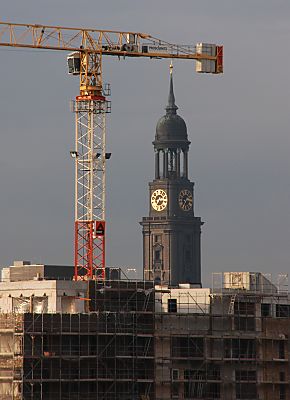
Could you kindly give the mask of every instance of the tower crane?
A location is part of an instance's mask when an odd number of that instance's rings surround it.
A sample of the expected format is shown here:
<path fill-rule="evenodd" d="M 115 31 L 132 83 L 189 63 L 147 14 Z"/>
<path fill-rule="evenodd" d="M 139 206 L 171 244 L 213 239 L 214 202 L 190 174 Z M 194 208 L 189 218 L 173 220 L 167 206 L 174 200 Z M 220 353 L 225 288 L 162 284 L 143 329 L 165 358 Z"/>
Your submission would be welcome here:
<path fill-rule="evenodd" d="M 105 205 L 106 183 L 106 163 L 111 154 L 106 152 L 106 114 L 111 112 L 110 101 L 106 100 L 110 93 L 110 86 L 103 84 L 102 56 L 116 56 L 120 58 L 135 57 L 145 57 L 153 59 L 173 59 L 196 60 L 196 72 L 219 74 L 223 72 L 223 46 L 212 44 L 199 43 L 195 45 L 182 45 L 172 44 L 144 33 L 66 27 L 35 24 L 19 24 L 7 22 L 0 22 L 0 46 L 50 50 L 71 52 L 67 57 L 68 65 L 68 72 L 73 75 L 79 76 L 79 94 L 73 103 L 72 109 L 75 114 L 75 149 L 70 152 L 75 161 L 75 228 L 74 261 L 75 267 L 74 280 L 89 279 L 103 280 L 105 276 Z"/>

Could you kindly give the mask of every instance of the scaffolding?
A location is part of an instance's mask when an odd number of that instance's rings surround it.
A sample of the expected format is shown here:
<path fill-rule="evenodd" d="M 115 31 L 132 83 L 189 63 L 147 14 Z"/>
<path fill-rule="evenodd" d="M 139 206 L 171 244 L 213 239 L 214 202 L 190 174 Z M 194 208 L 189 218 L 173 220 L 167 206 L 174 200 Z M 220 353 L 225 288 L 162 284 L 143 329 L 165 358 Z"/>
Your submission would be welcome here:
<path fill-rule="evenodd" d="M 258 273 L 245 273 L 242 279 L 236 280 L 236 285 L 229 286 L 229 275 L 217 274 L 212 280 L 223 284 L 217 285 L 205 297 L 206 289 L 183 288 L 177 289 L 159 288 L 155 294 L 157 303 L 155 317 L 155 353 L 156 371 L 155 384 L 156 400 L 174 399 L 193 400 L 201 399 L 212 400 L 220 399 L 225 400 L 242 399 L 285 400 L 290 398 L 289 379 L 290 298 L 286 288 L 287 280 L 285 275 L 276 289 L 269 277 Z"/>
<path fill-rule="evenodd" d="M 0 322 L 0 363 L 1 367 L 0 396 L 1 400 L 18 400 L 22 399 L 41 400 L 86 400 L 99 399 L 110 400 L 115 399 L 154 398 L 154 295 L 151 283 L 135 282 L 111 282 L 107 284 L 98 284 L 94 280 L 90 284 L 91 299 L 89 312 L 82 314 L 50 314 L 44 313 L 2 314 Z"/>
<path fill-rule="evenodd" d="M 270 400 L 290 399 L 289 381 L 290 297 L 286 291 L 265 290 L 224 287 L 215 291 L 204 288 L 196 288 L 184 285 L 177 288 L 154 286 L 152 282 L 120 280 L 102 282 L 88 281 L 87 313 L 46 313 L 0 314 L 0 400 L 118 400 L 167 400 L 171 399 L 190 400 L 204 399 L 209 400 L 257 399 Z"/>

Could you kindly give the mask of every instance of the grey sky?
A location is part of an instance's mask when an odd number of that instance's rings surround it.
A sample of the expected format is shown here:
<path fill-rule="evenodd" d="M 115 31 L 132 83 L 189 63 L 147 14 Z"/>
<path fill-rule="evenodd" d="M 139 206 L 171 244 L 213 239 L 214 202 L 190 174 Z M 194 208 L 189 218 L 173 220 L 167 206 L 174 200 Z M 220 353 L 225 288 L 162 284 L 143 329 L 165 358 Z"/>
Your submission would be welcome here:
<path fill-rule="evenodd" d="M 221 43 L 225 45 L 225 72 L 223 76 L 199 76 L 194 71 L 194 64 L 189 61 L 174 62 L 174 77 L 175 95 L 180 114 L 186 120 L 191 142 L 190 175 L 196 183 L 196 214 L 206 222 L 203 228 L 203 274 L 208 283 L 211 271 L 234 270 L 259 270 L 263 272 L 288 272 L 290 256 L 290 143 L 289 130 L 290 68 L 289 33 L 290 2 L 281 0 L 207 1 L 125 1 L 27 0 L 23 2 L 12 0 L 1 5 L 1 19 L 6 21 L 142 31 L 172 42 L 195 44 L 199 41 Z M 73 164 L 68 151 L 73 148 L 74 122 L 68 103 L 78 93 L 78 81 L 66 74 L 66 53 L 18 50 L 0 49 L 1 126 L 0 167 L 1 200 L 0 205 L 0 266 L 18 259 L 30 259 L 36 262 L 71 264 L 73 251 Z M 122 61 L 106 58 L 104 68 L 105 80 L 112 84 L 112 112 L 108 121 L 108 149 L 113 154 L 108 167 L 108 220 L 107 258 L 110 265 L 137 265 L 141 270 L 142 236 L 138 221 L 148 214 L 148 182 L 154 174 L 152 142 L 157 120 L 164 112 L 168 89 L 168 62 L 141 59 Z"/>

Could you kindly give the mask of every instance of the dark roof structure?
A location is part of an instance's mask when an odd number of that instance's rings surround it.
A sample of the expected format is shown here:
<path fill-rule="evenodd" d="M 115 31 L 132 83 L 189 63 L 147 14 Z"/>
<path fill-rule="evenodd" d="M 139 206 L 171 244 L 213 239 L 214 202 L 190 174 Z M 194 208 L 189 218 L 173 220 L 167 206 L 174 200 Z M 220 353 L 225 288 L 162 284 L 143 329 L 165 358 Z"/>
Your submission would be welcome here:
<path fill-rule="evenodd" d="M 179 146 L 183 147 L 184 145 L 188 146 L 190 142 L 188 140 L 186 122 L 177 113 L 178 108 L 175 103 L 175 99 L 173 87 L 173 78 L 171 72 L 170 77 L 170 86 L 169 90 L 168 103 L 165 109 L 166 110 L 166 114 L 160 118 L 158 122 L 157 121 L 155 140 L 153 144 L 158 147 L 164 145 L 167 147 L 175 146 Z"/>

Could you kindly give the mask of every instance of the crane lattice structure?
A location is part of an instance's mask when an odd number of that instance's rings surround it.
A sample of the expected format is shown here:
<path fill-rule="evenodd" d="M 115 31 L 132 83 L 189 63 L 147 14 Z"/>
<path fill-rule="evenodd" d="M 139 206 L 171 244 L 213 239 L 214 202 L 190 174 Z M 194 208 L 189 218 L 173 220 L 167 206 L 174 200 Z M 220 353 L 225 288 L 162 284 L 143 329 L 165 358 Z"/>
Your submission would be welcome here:
<path fill-rule="evenodd" d="M 133 57 L 162 58 L 192 60 L 196 60 L 196 71 L 216 74 L 223 73 L 223 46 L 200 43 L 195 46 L 171 44 L 147 34 L 132 32 L 76 28 L 29 24 L 17 24 L 5 22 L 0 22 L 0 46 L 66 51 L 73 52 L 68 55 L 69 73 L 80 76 L 79 94 L 73 103 L 73 110 L 75 114 L 75 150 L 70 152 L 75 161 L 75 279 L 90 279 L 103 280 L 105 276 L 105 204 L 106 182 L 106 162 L 110 157 L 110 153 L 106 153 L 106 114 L 111 111 L 110 103 L 107 99 L 109 92 L 109 87 L 103 84 L 102 59 L 104 55 L 116 56 L 120 58 Z"/>

